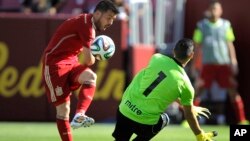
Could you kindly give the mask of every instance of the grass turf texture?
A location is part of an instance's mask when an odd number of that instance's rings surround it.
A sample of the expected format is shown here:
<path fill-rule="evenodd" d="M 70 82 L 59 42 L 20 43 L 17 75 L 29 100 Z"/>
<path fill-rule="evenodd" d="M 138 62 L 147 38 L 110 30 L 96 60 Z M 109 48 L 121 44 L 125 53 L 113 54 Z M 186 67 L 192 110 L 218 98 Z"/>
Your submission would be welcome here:
<path fill-rule="evenodd" d="M 60 141 L 59 135 L 55 123 L 51 122 L 0 122 L 0 140 L 3 141 Z M 74 141 L 110 141 L 114 140 L 111 135 L 114 129 L 114 124 L 105 124 L 97 123 L 92 126 L 87 128 L 80 128 L 72 131 L 73 133 Z M 189 128 L 185 128 L 179 125 L 172 124 L 162 130 L 157 136 L 152 139 L 152 141 L 167 141 L 165 140 L 174 141 L 194 141 L 195 137 Z M 200 126 L 206 131 L 211 131 L 215 130 L 219 133 L 215 140 L 222 141 L 229 141 L 229 126 L 223 126 L 215 125 L 213 126 L 204 125 Z"/>

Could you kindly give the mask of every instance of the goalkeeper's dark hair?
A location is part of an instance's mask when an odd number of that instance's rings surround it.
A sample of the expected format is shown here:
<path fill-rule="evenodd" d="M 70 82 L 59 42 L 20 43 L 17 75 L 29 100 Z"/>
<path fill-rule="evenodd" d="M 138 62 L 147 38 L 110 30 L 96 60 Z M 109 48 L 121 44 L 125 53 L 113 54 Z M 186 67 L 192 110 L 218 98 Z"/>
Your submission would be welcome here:
<path fill-rule="evenodd" d="M 110 10 L 116 14 L 120 13 L 119 12 L 118 8 L 116 7 L 115 3 L 114 3 L 110 0 L 103 0 L 99 2 L 96 6 L 94 10 L 94 12 L 99 11 L 104 12 L 108 12 L 106 11 Z"/>
<path fill-rule="evenodd" d="M 194 50 L 194 45 L 192 40 L 187 38 L 185 38 L 180 40 L 179 40 L 175 46 L 174 49 L 175 56 L 177 59 L 184 60 L 188 59 L 193 52 Z"/>

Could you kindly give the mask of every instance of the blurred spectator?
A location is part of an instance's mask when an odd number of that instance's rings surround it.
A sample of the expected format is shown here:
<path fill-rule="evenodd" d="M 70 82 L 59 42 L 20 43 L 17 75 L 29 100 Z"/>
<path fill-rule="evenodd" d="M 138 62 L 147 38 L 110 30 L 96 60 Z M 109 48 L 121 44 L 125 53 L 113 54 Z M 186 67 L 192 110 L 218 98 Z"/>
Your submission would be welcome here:
<path fill-rule="evenodd" d="M 20 4 L 19 0 L 0 0 L 0 12 L 20 12 L 20 8 L 21 4 Z"/>
<path fill-rule="evenodd" d="M 115 3 L 119 10 L 119 13 L 117 17 L 118 19 L 127 20 L 128 20 L 129 10 L 128 1 L 124 0 L 110 0 Z"/>
<path fill-rule="evenodd" d="M 197 96 L 195 102 L 196 105 L 199 105 L 200 101 L 200 94 L 206 90 L 211 91 L 212 84 L 216 81 L 220 88 L 226 89 L 229 96 L 230 100 L 233 105 L 237 118 L 238 124 L 249 124 L 245 117 L 245 113 L 243 103 L 241 97 L 237 91 L 237 83 L 235 77 L 238 72 L 238 65 L 234 46 L 233 42 L 235 38 L 230 22 L 228 20 L 221 18 L 222 12 L 222 7 L 220 1 L 213 0 L 210 4 L 208 10 L 205 14 L 206 18 L 203 19 L 197 23 L 197 28 L 195 29 L 193 39 L 196 45 L 197 52 L 201 53 L 201 58 L 195 57 L 194 60 L 195 63 L 199 58 L 201 62 L 201 68 L 200 73 L 196 66 L 192 65 L 193 74 L 196 76 L 195 87 L 197 91 Z"/>
<path fill-rule="evenodd" d="M 93 13 L 95 6 L 95 4 L 99 2 L 101 0 L 67 0 L 66 4 L 65 5 L 62 9 L 61 13 L 65 13 L 77 15 L 77 14 L 86 13 Z"/>
<path fill-rule="evenodd" d="M 51 15 L 53 15 L 57 13 L 58 13 L 58 10 L 59 12 L 61 8 L 64 4 L 65 0 L 23 0 L 22 5 L 22 12 L 27 14 L 30 13 L 47 13 Z"/>

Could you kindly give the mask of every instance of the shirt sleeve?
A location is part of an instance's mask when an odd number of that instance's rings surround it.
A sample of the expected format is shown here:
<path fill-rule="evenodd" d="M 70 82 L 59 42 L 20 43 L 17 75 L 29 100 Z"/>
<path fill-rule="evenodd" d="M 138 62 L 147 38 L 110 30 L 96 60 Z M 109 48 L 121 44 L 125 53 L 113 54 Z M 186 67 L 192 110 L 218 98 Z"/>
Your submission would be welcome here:
<path fill-rule="evenodd" d="M 226 40 L 229 41 L 233 42 L 235 39 L 235 38 L 232 27 L 230 26 L 226 31 Z"/>
<path fill-rule="evenodd" d="M 202 41 L 202 37 L 203 39 L 202 33 L 200 29 L 196 28 L 194 31 L 193 39 L 195 43 L 196 43 L 200 44 Z"/>
<path fill-rule="evenodd" d="M 82 45 L 85 47 L 90 48 L 91 44 L 93 40 L 94 39 L 92 34 L 93 34 L 92 24 L 84 23 L 83 19 L 81 19 L 80 21 L 79 19 L 78 30 L 78 34 L 82 42 Z"/>
<path fill-rule="evenodd" d="M 92 39 L 92 34 L 91 29 L 88 28 L 82 32 L 80 32 L 78 33 L 81 39 L 82 43 L 84 47 L 90 48 L 93 38 Z M 83 26 L 82 28 L 84 28 Z"/>
<path fill-rule="evenodd" d="M 194 91 L 193 87 L 191 86 L 189 86 L 185 85 L 182 90 L 182 91 L 180 99 L 181 104 L 184 105 L 188 106 L 189 105 L 193 105 Z"/>

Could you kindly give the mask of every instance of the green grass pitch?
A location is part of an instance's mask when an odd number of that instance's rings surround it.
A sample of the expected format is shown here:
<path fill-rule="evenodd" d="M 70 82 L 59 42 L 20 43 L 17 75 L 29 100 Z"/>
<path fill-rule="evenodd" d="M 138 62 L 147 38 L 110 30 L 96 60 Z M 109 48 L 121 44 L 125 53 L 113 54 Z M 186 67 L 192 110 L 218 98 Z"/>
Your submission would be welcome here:
<path fill-rule="evenodd" d="M 51 122 L 0 122 L 0 140 L 3 141 L 60 141 L 59 135 L 55 123 Z M 73 133 L 74 141 L 112 141 L 114 140 L 111 135 L 114 128 L 114 124 L 107 124 L 97 123 L 92 126 L 87 128 L 80 128 L 72 131 Z M 185 128 L 179 125 L 171 124 L 162 130 L 157 136 L 152 139 L 152 141 L 195 141 L 196 139 L 192 132 L 189 128 Z M 215 130 L 219 133 L 215 140 L 220 141 L 229 141 L 229 126 L 223 126 L 215 125 L 211 126 L 205 125 L 200 126 L 206 131 L 211 131 Z"/>

